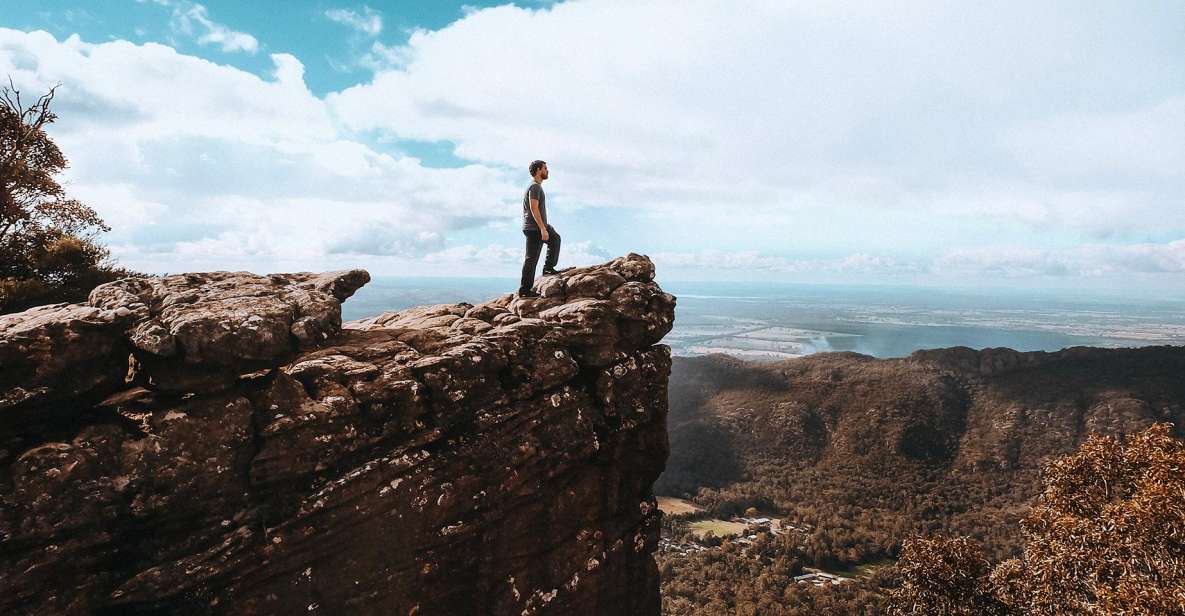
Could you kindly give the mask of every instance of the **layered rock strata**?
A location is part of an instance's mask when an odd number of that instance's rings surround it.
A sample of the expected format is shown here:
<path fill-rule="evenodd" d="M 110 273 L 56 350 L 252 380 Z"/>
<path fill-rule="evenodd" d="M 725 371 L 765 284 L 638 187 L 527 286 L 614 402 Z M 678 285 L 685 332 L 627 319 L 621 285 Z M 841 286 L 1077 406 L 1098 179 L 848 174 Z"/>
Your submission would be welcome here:
<path fill-rule="evenodd" d="M 656 614 L 660 611 L 654 552 L 660 525 L 651 487 L 667 458 L 666 415 L 670 349 L 658 343 L 673 323 L 675 298 L 658 288 L 650 259 L 632 254 L 597 266 L 578 268 L 539 280 L 540 297 L 419 307 L 342 325 L 339 306 L 370 278 L 364 271 L 261 276 L 224 272 L 122 280 L 96 288 L 85 304 L 58 304 L 0 318 L 0 612 L 18 614 Z"/>

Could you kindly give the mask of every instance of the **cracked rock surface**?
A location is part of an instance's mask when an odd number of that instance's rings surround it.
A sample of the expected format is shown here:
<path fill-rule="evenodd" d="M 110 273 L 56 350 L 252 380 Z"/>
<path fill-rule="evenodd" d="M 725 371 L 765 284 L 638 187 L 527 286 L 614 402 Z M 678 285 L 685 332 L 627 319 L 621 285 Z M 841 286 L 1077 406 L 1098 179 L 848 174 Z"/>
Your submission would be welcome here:
<path fill-rule="evenodd" d="M 116 281 L 95 289 L 85 304 L 58 304 L 0 317 L 0 588 L 0 613 L 26 614 L 659 614 L 658 576 L 653 557 L 660 521 L 651 488 L 667 459 L 666 415 L 670 349 L 659 342 L 673 324 L 675 299 L 655 285 L 653 263 L 632 253 L 600 265 L 573 269 L 538 280 L 539 298 L 499 297 L 482 303 L 423 306 L 342 324 L 339 305 L 370 278 L 363 271 L 260 275 L 221 272 Z"/>

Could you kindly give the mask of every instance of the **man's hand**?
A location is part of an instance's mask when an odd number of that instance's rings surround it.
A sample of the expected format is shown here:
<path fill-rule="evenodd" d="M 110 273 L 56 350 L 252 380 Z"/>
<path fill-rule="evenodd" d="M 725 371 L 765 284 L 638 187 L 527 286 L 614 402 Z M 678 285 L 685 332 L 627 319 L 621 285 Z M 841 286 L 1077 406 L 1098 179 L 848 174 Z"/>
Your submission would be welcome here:
<path fill-rule="evenodd" d="M 545 242 L 549 240 L 549 236 L 548 232 L 546 228 L 542 228 L 544 229 L 541 229 L 541 240 Z"/>

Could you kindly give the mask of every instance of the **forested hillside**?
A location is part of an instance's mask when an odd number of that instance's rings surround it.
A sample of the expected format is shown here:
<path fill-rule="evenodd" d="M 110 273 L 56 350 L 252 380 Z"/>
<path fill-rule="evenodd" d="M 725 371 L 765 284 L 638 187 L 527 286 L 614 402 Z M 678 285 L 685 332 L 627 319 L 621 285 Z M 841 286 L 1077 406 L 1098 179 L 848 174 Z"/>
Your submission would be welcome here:
<path fill-rule="evenodd" d="M 799 560 L 799 565 L 846 571 L 861 563 L 885 563 L 898 556 L 903 541 L 914 534 L 967 536 L 980 543 L 993 562 L 1020 556 L 1022 541 L 1019 524 L 1041 488 L 1041 464 L 1053 456 L 1074 452 L 1090 433 L 1121 437 L 1162 421 L 1173 422 L 1179 438 L 1185 410 L 1185 348 L 1110 349 L 1076 347 L 1053 353 L 958 348 L 920 351 L 907 358 L 882 360 L 850 353 L 825 353 L 777 363 L 750 363 L 722 355 L 676 358 L 670 382 L 670 460 L 655 493 L 689 498 L 704 511 L 667 522 L 668 536 L 679 537 L 696 518 L 729 518 L 751 507 L 809 529 L 780 535 L 777 557 Z M 695 581 L 721 576 L 722 565 L 706 566 L 728 556 L 696 554 L 666 558 L 664 587 L 708 601 L 720 594 Z M 888 566 L 873 576 L 819 591 L 842 592 L 855 602 L 855 587 L 893 585 L 893 570 Z M 737 588 L 760 583 L 742 570 L 733 581 Z"/>

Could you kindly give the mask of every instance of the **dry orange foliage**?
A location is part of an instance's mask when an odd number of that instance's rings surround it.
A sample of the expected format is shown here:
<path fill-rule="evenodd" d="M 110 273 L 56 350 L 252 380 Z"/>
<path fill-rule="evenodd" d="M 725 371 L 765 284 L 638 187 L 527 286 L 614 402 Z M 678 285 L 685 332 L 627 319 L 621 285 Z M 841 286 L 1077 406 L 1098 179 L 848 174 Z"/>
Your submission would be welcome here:
<path fill-rule="evenodd" d="M 1044 490 L 1022 523 L 1025 545 L 1023 556 L 990 568 L 977 545 L 964 538 L 913 538 L 905 542 L 898 566 L 904 583 L 892 593 L 892 612 L 898 614 L 968 614 L 1166 616 L 1185 614 L 1185 443 L 1171 436 L 1171 423 L 1158 423 L 1121 441 L 1092 434 L 1076 453 L 1052 460 L 1044 467 Z"/>

